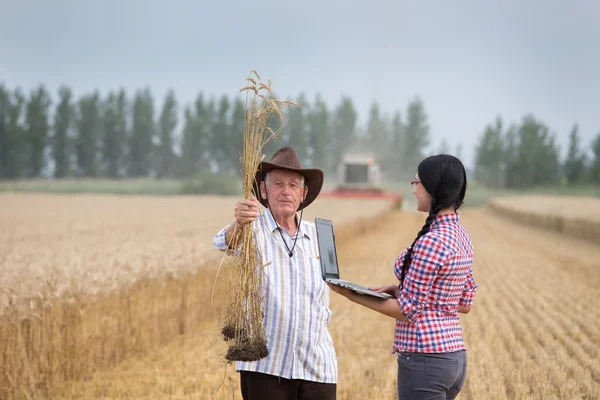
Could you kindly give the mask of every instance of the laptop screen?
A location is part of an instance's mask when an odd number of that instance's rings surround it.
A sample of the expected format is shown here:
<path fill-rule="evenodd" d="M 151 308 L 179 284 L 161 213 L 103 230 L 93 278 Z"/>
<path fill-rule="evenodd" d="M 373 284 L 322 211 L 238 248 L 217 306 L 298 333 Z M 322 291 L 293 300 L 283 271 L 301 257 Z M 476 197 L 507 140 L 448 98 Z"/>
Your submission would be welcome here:
<path fill-rule="evenodd" d="M 316 218 L 315 224 L 317 232 L 320 257 L 320 259 L 325 275 L 334 275 L 339 278 L 339 273 L 337 261 L 333 227 L 330 221 L 320 221 Z"/>

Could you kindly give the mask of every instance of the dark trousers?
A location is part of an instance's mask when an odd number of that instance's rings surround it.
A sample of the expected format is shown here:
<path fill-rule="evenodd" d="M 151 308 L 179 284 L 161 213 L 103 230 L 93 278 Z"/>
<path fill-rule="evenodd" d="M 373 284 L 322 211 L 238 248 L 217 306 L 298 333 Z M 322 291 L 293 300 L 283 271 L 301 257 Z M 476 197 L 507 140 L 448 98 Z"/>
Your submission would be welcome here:
<path fill-rule="evenodd" d="M 423 353 L 399 353 L 398 360 L 398 400 L 412 399 L 435 400 L 454 400 L 465 383 L 467 364 L 466 350 L 450 353 L 437 353 L 433 354 Z"/>
<path fill-rule="evenodd" d="M 244 400 L 328 400 L 336 400 L 336 384 L 331 384 L 292 379 L 288 379 L 266 374 L 244 371 L 240 371 L 241 392 Z"/>

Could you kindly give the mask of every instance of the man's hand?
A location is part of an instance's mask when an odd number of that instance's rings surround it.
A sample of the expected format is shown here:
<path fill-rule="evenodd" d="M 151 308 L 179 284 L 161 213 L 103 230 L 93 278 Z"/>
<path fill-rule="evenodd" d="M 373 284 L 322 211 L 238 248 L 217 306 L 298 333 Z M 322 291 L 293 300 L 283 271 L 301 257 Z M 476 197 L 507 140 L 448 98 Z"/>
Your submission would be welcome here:
<path fill-rule="evenodd" d="M 378 292 L 382 293 L 386 293 L 394 297 L 397 297 L 397 294 L 398 286 L 394 285 L 385 285 L 387 286 L 375 287 L 369 287 L 369 289 Z"/>
<path fill-rule="evenodd" d="M 242 199 L 238 201 L 234 209 L 234 216 L 237 223 L 240 228 L 247 224 L 253 222 L 257 219 L 259 215 L 258 201 L 253 195 L 251 200 Z"/>
<path fill-rule="evenodd" d="M 225 240 L 229 247 L 233 249 L 238 247 L 238 243 L 232 243 L 233 235 L 234 231 L 239 231 L 246 225 L 255 221 L 259 215 L 258 201 L 253 195 L 251 200 L 242 199 L 237 202 L 234 209 L 234 214 L 235 220 L 226 231 Z"/>

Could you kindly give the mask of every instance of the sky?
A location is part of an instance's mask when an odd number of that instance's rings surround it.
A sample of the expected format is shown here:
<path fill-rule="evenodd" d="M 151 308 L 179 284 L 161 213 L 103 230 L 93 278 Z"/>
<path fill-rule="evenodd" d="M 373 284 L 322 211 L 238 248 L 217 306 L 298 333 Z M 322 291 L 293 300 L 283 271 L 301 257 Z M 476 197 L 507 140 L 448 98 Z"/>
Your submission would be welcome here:
<path fill-rule="evenodd" d="M 191 103 L 200 90 L 208 96 L 236 96 L 252 68 L 265 80 L 271 77 L 277 97 L 294 99 L 303 92 L 312 103 L 318 92 L 331 109 L 346 95 L 353 99 L 363 126 L 372 103 L 376 100 L 384 113 L 405 112 L 410 101 L 418 97 L 423 101 L 429 124 L 433 152 L 444 137 L 453 149 L 461 143 L 463 162 L 472 167 L 476 142 L 487 125 L 500 115 L 506 124 L 518 123 L 525 114 L 532 114 L 551 127 L 565 155 L 570 128 L 577 122 L 583 143 L 586 147 L 600 130 L 600 2 L 595 0 L 557 1 L 528 0 L 429 2 L 388 1 L 356 2 L 334 0 L 291 2 L 268 0 L 241 1 L 87 0 L 0 0 L 0 82 L 12 88 L 19 86 L 27 92 L 43 82 L 56 100 L 59 85 L 66 84 L 78 95 L 97 89 L 102 93 L 124 86 L 130 94 L 137 89 L 149 86 L 161 106 L 165 92 L 173 87 L 181 104 Z"/>

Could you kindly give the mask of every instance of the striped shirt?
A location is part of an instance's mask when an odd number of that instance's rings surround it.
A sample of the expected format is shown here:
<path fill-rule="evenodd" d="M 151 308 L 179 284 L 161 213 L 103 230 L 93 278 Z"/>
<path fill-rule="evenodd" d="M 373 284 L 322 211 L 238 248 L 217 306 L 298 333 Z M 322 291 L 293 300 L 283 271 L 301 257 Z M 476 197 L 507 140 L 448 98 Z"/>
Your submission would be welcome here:
<path fill-rule="evenodd" d="M 332 338 L 328 330 L 328 324 L 332 316 L 329 306 L 329 288 L 322 279 L 321 268 L 318 259 L 318 250 L 315 224 L 310 222 L 302 221 L 297 233 L 293 237 L 284 229 L 279 232 L 277 225 L 268 207 L 252 225 L 255 232 L 257 248 L 262 252 L 264 268 L 262 293 L 265 299 L 263 324 L 266 332 L 269 355 L 265 358 L 252 362 L 236 362 L 236 370 L 252 371 L 278 376 L 289 379 L 298 379 L 326 383 L 336 383 L 338 375 L 337 358 Z M 214 237 L 214 247 L 222 252 L 227 250 L 225 239 L 226 226 Z M 299 235 L 291 258 L 283 240 L 285 239 L 288 247 L 292 248 L 296 235 Z"/>
<path fill-rule="evenodd" d="M 404 280 L 404 288 L 398 292 L 398 301 L 404 314 L 410 322 L 397 320 L 392 352 L 411 352 L 434 353 L 452 352 L 466 349 L 463 339 L 458 313 L 458 305 L 471 306 L 477 288 L 472 273 L 473 248 L 468 234 L 459 222 L 459 214 L 437 215 L 430 227 L 430 231 L 421 237 L 414 245 L 411 261 Z M 400 279 L 401 266 L 408 247 L 397 259 L 394 266 L 396 277 Z"/>

